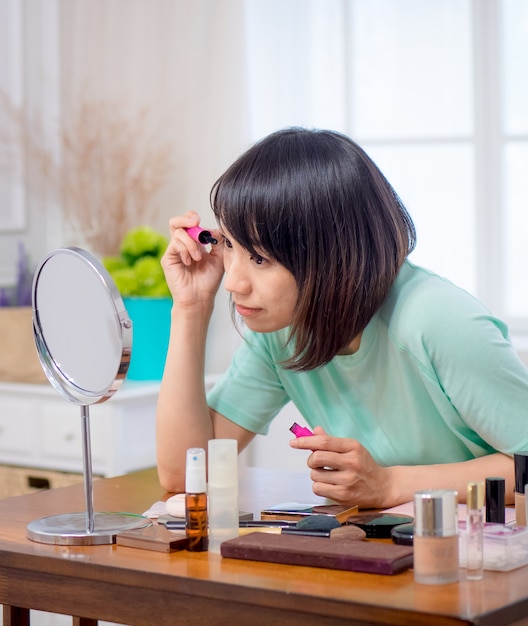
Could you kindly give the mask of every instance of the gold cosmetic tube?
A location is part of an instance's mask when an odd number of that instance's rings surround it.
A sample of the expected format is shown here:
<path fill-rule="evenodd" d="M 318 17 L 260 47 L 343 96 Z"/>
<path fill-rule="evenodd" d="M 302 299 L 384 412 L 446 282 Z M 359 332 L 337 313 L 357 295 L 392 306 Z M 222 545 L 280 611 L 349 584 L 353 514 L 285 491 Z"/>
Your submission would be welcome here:
<path fill-rule="evenodd" d="M 515 481 L 515 491 L 514 495 L 515 501 L 515 505 L 516 525 L 521 526 L 527 526 L 526 509 L 526 501 L 525 488 L 528 483 L 528 451 L 514 453 Z"/>

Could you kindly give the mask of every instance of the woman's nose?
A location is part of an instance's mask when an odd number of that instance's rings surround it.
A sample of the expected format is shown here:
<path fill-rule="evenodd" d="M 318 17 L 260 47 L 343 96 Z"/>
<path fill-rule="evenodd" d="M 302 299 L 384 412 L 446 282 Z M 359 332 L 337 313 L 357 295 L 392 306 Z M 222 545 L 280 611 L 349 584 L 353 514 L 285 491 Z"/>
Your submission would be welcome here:
<path fill-rule="evenodd" d="M 241 263 L 233 259 L 225 264 L 224 286 L 227 291 L 231 293 L 248 293 L 250 290 L 250 282 L 245 271 L 244 270 Z"/>

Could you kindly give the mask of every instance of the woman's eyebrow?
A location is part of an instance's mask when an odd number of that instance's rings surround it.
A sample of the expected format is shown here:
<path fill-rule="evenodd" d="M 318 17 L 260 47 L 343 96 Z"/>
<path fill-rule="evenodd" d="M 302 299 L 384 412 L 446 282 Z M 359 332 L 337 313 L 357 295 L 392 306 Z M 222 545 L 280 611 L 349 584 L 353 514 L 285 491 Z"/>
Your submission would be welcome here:
<path fill-rule="evenodd" d="M 219 230 L 222 235 L 222 236 L 226 236 L 226 230 L 222 224 L 220 223 L 217 224 L 217 229 Z"/>

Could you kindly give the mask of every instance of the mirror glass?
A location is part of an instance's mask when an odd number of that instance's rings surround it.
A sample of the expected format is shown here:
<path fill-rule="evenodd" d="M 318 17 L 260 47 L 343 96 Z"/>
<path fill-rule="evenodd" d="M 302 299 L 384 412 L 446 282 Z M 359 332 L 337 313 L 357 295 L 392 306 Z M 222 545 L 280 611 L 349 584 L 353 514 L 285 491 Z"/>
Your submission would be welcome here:
<path fill-rule="evenodd" d="M 126 374 L 130 360 L 132 336 L 131 324 L 118 291 L 104 267 L 86 252 L 75 248 L 64 248 L 51 253 L 36 271 L 33 286 L 34 327 L 37 350 L 46 375 L 55 388 L 69 400 L 78 404 L 92 404 L 106 399 L 113 394 Z"/>

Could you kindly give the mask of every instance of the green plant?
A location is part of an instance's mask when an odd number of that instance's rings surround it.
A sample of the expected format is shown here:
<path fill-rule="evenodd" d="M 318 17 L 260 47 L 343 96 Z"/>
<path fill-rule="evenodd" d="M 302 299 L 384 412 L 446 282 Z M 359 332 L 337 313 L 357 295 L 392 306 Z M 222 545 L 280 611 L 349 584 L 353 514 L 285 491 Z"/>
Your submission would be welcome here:
<path fill-rule="evenodd" d="M 168 239 L 160 233 L 147 226 L 141 226 L 127 231 L 121 243 L 119 256 L 111 256 L 103 257 L 103 263 L 115 282 L 118 289 L 123 297 L 170 297 L 170 293 L 161 267 L 160 260 L 168 245 Z"/>

